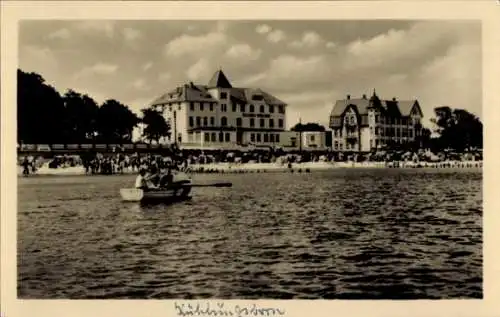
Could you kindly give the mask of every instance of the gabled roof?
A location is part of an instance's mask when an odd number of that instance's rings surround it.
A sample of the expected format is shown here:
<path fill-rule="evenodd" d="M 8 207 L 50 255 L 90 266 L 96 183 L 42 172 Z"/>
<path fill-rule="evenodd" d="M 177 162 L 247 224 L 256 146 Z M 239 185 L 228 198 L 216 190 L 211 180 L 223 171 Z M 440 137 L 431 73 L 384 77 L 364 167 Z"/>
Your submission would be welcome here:
<path fill-rule="evenodd" d="M 168 92 L 164 94 L 152 102 L 151 105 L 152 106 L 163 104 L 171 102 L 196 101 L 207 102 L 215 102 L 216 100 L 211 96 L 206 87 L 192 84 L 186 84 Z"/>
<path fill-rule="evenodd" d="M 354 106 L 360 115 L 366 114 L 368 113 L 369 101 L 368 99 L 358 98 L 356 99 L 351 99 L 337 100 L 332 110 L 330 115 L 333 116 L 340 116 L 344 113 L 348 106 Z"/>
<path fill-rule="evenodd" d="M 207 87 L 210 88 L 232 88 L 232 86 L 222 70 L 218 70 L 212 77 L 209 82 Z"/>
<path fill-rule="evenodd" d="M 354 99 L 350 98 L 336 101 L 330 115 L 332 117 L 338 116 L 342 116 L 346 109 L 350 106 L 354 106 L 360 115 L 364 115 L 368 114 L 368 110 L 370 106 L 370 100 L 363 98 L 356 98 Z M 413 107 L 419 102 L 416 100 L 380 100 L 380 105 L 382 109 L 386 111 L 388 115 L 395 116 L 409 116 Z"/>
<path fill-rule="evenodd" d="M 257 95 L 268 105 L 282 105 L 286 106 L 286 103 L 272 95 L 260 89 L 248 88 L 240 88 L 232 87 L 223 72 L 219 69 L 214 75 L 210 81 L 209 85 L 196 85 L 192 83 L 182 85 L 164 94 L 152 102 L 151 106 L 159 105 L 172 102 L 216 102 L 217 100 L 210 95 L 209 90 L 211 88 L 224 88 L 228 89 L 228 93 L 231 101 L 238 103 L 252 103 L 253 97 Z"/>

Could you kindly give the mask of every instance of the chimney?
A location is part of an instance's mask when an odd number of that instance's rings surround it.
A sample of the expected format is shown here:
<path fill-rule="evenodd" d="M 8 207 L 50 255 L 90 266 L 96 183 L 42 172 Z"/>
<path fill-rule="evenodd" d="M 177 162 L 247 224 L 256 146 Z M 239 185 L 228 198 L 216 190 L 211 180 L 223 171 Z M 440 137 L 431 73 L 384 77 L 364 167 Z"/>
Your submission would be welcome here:
<path fill-rule="evenodd" d="M 347 100 L 350 100 L 350 95 L 348 93 L 347 98 Z"/>
<path fill-rule="evenodd" d="M 364 99 L 368 99 L 367 98 L 366 94 L 363 94 L 362 98 Z"/>

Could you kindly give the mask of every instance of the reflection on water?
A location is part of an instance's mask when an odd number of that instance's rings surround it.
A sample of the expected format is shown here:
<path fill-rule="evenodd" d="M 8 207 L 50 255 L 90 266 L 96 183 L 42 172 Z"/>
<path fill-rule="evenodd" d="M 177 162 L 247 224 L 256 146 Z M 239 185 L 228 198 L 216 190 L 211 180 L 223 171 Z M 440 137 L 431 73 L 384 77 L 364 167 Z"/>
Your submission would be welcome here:
<path fill-rule="evenodd" d="M 18 295 L 22 298 L 337 298 L 375 299 L 380 298 L 482 298 L 482 175 L 480 171 L 394 170 L 335 170 L 320 173 L 296 174 L 195 175 L 194 180 L 199 182 L 220 180 L 233 182 L 233 188 L 195 188 L 192 200 L 170 205 L 142 205 L 120 202 L 119 189 L 133 184 L 133 176 L 57 177 L 19 178 L 18 245 Z"/>

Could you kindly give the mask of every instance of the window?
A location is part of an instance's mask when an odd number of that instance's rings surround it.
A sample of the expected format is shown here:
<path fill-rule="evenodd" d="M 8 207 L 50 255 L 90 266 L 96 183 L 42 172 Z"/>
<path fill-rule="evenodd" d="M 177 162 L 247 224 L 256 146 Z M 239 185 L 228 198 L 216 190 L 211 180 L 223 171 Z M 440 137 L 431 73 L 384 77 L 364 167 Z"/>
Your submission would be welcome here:
<path fill-rule="evenodd" d="M 245 104 L 240 104 L 240 110 L 241 112 L 245 112 L 246 108 L 245 110 Z"/>
<path fill-rule="evenodd" d="M 193 111 L 194 111 L 194 104 L 192 101 L 190 104 L 190 110 Z"/>
<path fill-rule="evenodd" d="M 215 125 L 215 118 L 214 117 L 210 117 L 210 125 L 213 126 Z"/>
<path fill-rule="evenodd" d="M 315 141 L 315 136 L 313 135 L 310 136 L 310 141 L 313 142 Z"/>
<path fill-rule="evenodd" d="M 227 126 L 227 118 L 226 117 L 222 117 L 221 120 L 221 126 Z"/>
<path fill-rule="evenodd" d="M 270 134 L 269 136 L 270 140 L 268 140 L 272 143 L 274 143 L 274 134 Z"/>
<path fill-rule="evenodd" d="M 212 142 L 216 142 L 216 134 L 217 133 L 213 132 L 211 134 L 211 140 Z"/>
<path fill-rule="evenodd" d="M 375 118 L 375 123 L 378 123 L 379 121 L 379 115 L 376 115 Z"/>
<path fill-rule="evenodd" d="M 264 113 L 265 111 L 265 109 L 264 105 L 261 105 L 259 108 L 260 113 Z"/>
<path fill-rule="evenodd" d="M 250 107 L 249 112 L 253 113 L 255 109 L 254 106 L 255 105 L 250 105 L 249 109 Z"/>
<path fill-rule="evenodd" d="M 232 112 L 236 112 L 237 110 L 237 105 L 233 103 L 232 106 Z"/>
<path fill-rule="evenodd" d="M 257 142 L 261 142 L 261 134 L 256 134 Z"/>
<path fill-rule="evenodd" d="M 268 133 L 264 134 L 264 142 L 267 143 L 268 141 L 268 134 L 266 134 Z"/>
<path fill-rule="evenodd" d="M 204 106 L 202 102 L 200 102 L 200 111 L 204 111 Z"/>
<path fill-rule="evenodd" d="M 263 100 L 263 96 L 261 95 L 253 95 L 252 98 L 252 100 L 257 100 L 255 101 Z"/>
<path fill-rule="evenodd" d="M 334 149 L 338 149 L 338 145 L 339 145 L 337 140 L 336 142 L 335 140 L 334 145 Z"/>
<path fill-rule="evenodd" d="M 250 136 L 251 142 L 255 142 L 255 134 L 253 133 L 252 132 Z"/>
<path fill-rule="evenodd" d="M 243 126 L 242 125 L 242 119 L 241 118 L 237 118 L 236 121 L 236 125 L 239 127 Z"/>
<path fill-rule="evenodd" d="M 223 142 L 224 140 L 223 136 L 224 136 L 222 132 L 219 132 L 219 142 Z"/>
<path fill-rule="evenodd" d="M 279 119 L 278 122 L 279 128 L 283 128 L 284 122 L 283 124 L 283 119 Z"/>
<path fill-rule="evenodd" d="M 285 107 L 282 105 L 280 105 L 279 108 L 279 113 L 284 114 L 285 112 Z"/>
<path fill-rule="evenodd" d="M 193 117 L 190 116 L 189 119 L 189 126 L 192 127 L 194 126 L 194 121 Z"/>
<path fill-rule="evenodd" d="M 204 133 L 204 140 L 205 142 L 209 142 L 210 138 L 210 135 L 208 133 Z"/>
<path fill-rule="evenodd" d="M 227 93 L 225 92 L 221 92 L 220 95 L 220 99 L 226 99 L 227 97 Z"/>
<path fill-rule="evenodd" d="M 280 136 L 281 135 L 277 134 L 275 136 L 275 142 L 279 143 L 280 141 Z"/>
<path fill-rule="evenodd" d="M 269 113 L 274 113 L 274 106 L 273 105 L 269 105 Z"/>
<path fill-rule="evenodd" d="M 172 105 L 169 105 L 169 112 L 172 112 Z"/>
<path fill-rule="evenodd" d="M 263 127 L 265 127 L 264 119 L 260 119 L 260 125 L 261 129 Z"/>
<path fill-rule="evenodd" d="M 230 142 L 230 133 L 225 133 L 225 142 Z"/>
<path fill-rule="evenodd" d="M 227 110 L 227 105 L 225 104 L 221 104 L 221 112 L 226 112 Z"/>
<path fill-rule="evenodd" d="M 255 126 L 255 122 L 254 118 L 250 118 L 250 119 L 249 123 L 250 127 L 254 127 Z"/>
<path fill-rule="evenodd" d="M 201 126 L 201 118 L 200 117 L 196 117 L 196 126 Z"/>
<path fill-rule="evenodd" d="M 269 119 L 269 127 L 272 128 L 274 127 L 274 120 L 273 119 Z"/>
<path fill-rule="evenodd" d="M 205 117 L 203 119 L 203 126 L 208 126 L 208 119 L 209 118 Z"/>

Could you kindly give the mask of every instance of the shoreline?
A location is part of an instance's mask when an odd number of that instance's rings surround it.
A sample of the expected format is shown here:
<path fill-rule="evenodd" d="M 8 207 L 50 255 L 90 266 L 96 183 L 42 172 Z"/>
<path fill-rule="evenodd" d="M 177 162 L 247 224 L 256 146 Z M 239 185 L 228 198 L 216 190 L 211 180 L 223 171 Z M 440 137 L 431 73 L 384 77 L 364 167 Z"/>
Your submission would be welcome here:
<path fill-rule="evenodd" d="M 404 169 L 424 168 L 429 169 L 482 169 L 483 161 L 446 161 L 442 162 L 421 162 L 419 163 L 409 162 L 315 162 L 295 163 L 289 168 L 287 164 L 271 163 L 220 163 L 198 164 L 191 164 L 185 172 L 195 174 L 218 173 L 266 173 L 279 172 L 284 173 L 303 172 L 308 173 L 314 171 L 321 171 L 337 169 Z M 85 169 L 82 166 L 53 169 L 44 166 L 29 176 L 87 176 L 104 175 L 100 174 L 90 175 L 85 173 Z M 121 173 L 111 174 L 114 175 L 128 175 L 135 174 L 138 172 L 131 170 L 126 170 Z M 22 167 L 18 167 L 18 176 L 22 176 Z"/>

